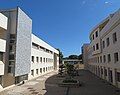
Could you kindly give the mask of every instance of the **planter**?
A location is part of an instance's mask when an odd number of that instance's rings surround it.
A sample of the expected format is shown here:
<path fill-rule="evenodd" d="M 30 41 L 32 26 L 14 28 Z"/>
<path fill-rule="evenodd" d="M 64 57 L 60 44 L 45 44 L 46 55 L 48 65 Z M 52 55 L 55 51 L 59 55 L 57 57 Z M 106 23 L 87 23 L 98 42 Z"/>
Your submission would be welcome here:
<path fill-rule="evenodd" d="M 82 84 L 77 80 L 62 80 L 60 84 L 59 85 L 59 86 L 64 87 L 78 87 Z"/>

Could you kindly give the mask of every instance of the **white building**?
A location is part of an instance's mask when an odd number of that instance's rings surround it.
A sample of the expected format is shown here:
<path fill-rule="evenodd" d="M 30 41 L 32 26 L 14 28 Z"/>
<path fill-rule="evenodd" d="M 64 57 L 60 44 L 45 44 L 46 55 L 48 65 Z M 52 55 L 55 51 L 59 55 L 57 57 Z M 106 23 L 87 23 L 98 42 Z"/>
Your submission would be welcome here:
<path fill-rule="evenodd" d="M 4 10 L 0 10 L 0 88 L 8 87 L 9 86 L 19 83 L 24 80 L 28 80 L 42 75 L 58 69 L 59 65 L 59 51 L 54 48 L 39 38 L 32 34 L 32 21 L 29 17 L 29 16 L 24 13 L 19 7 L 18 7 L 14 9 Z"/>
<path fill-rule="evenodd" d="M 87 62 L 85 64 L 86 68 L 101 78 L 106 80 L 112 84 L 120 88 L 120 10 L 118 10 L 118 11 L 114 13 L 109 15 L 109 16 L 96 26 L 95 27 L 90 34 L 90 40 L 91 40 L 90 44 L 86 47 L 87 49 L 87 51 L 84 47 L 83 54 L 87 60 Z M 86 54 L 87 52 L 87 56 Z"/>
<path fill-rule="evenodd" d="M 29 75 L 29 79 L 36 77 L 37 77 L 46 73 L 50 72 L 54 70 L 58 70 L 59 66 L 59 56 L 58 58 L 59 53 L 58 50 L 55 49 L 45 42 L 40 39 L 36 36 L 32 34 L 32 41 L 31 56 L 31 61 L 32 59 L 31 68 L 31 73 Z"/>

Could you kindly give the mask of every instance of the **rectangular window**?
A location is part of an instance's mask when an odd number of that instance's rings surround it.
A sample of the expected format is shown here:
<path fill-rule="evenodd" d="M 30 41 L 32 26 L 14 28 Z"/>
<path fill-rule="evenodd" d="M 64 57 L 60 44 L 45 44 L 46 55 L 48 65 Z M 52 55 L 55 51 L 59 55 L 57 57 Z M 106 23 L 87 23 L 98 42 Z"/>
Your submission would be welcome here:
<path fill-rule="evenodd" d="M 3 61 L 3 53 L 0 52 L 0 61 Z"/>
<path fill-rule="evenodd" d="M 44 61 L 45 63 L 45 59 L 44 57 Z"/>
<path fill-rule="evenodd" d="M 106 56 L 104 54 L 103 58 L 104 64 L 106 61 Z"/>
<path fill-rule="evenodd" d="M 42 68 L 40 68 L 40 73 L 42 73 Z"/>
<path fill-rule="evenodd" d="M 114 53 L 114 61 L 115 63 L 118 62 L 119 58 L 118 60 L 118 53 L 116 53 L 118 52 Z"/>
<path fill-rule="evenodd" d="M 117 72 L 117 81 L 120 82 L 120 72 Z"/>
<path fill-rule="evenodd" d="M 40 61 L 42 64 L 42 57 L 40 57 Z"/>
<path fill-rule="evenodd" d="M 10 55 L 9 56 L 9 60 L 14 60 L 14 54 Z"/>
<path fill-rule="evenodd" d="M 8 66 L 8 73 L 12 73 L 12 67 L 10 66 Z"/>
<path fill-rule="evenodd" d="M 98 64 L 99 62 L 99 56 L 98 58 Z"/>
<path fill-rule="evenodd" d="M 95 46 L 93 46 L 93 51 L 95 51 Z"/>
<path fill-rule="evenodd" d="M 101 68 L 101 74 L 103 74 L 103 68 Z"/>
<path fill-rule="evenodd" d="M 117 32 L 113 33 L 113 42 L 114 44 L 117 40 L 117 37 L 116 33 Z"/>
<path fill-rule="evenodd" d="M 106 39 L 107 44 L 107 48 L 108 47 L 110 43 L 109 38 Z"/>
<path fill-rule="evenodd" d="M 34 56 L 32 56 L 32 62 L 34 62 Z"/>
<path fill-rule="evenodd" d="M 100 63 L 102 63 L 102 56 L 100 56 Z"/>
<path fill-rule="evenodd" d="M 39 61 L 39 57 L 36 57 L 37 64 Z"/>
<path fill-rule="evenodd" d="M 108 64 L 111 60 L 111 57 L 109 53 L 108 56 Z"/>
<path fill-rule="evenodd" d="M 103 48 L 105 48 L 105 41 L 103 41 L 102 44 Z"/>
<path fill-rule="evenodd" d="M 107 76 L 107 70 L 105 68 L 104 71 L 105 76 Z"/>
<path fill-rule="evenodd" d="M 31 75 L 35 76 L 34 75 L 34 70 L 31 70 Z"/>
<path fill-rule="evenodd" d="M 45 68 L 43 68 L 43 72 L 45 72 Z"/>
<path fill-rule="evenodd" d="M 38 74 L 38 69 L 36 69 L 36 74 Z"/>
<path fill-rule="evenodd" d="M 47 62 L 47 57 L 46 59 L 46 64 Z"/>
<path fill-rule="evenodd" d="M 95 32 L 96 37 L 98 37 L 98 31 Z"/>
<path fill-rule="evenodd" d="M 96 50 L 100 49 L 99 48 L 99 44 L 97 42 L 96 46 Z"/>

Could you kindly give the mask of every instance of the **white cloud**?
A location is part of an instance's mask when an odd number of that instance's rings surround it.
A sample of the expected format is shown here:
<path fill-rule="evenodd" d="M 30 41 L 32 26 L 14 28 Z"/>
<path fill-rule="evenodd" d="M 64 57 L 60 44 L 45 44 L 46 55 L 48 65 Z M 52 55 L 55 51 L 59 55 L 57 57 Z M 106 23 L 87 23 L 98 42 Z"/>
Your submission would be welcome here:
<path fill-rule="evenodd" d="M 110 3 L 106 1 L 105 4 L 106 4 Z"/>
<path fill-rule="evenodd" d="M 86 2 L 87 1 L 82 1 L 82 4 L 85 4 Z"/>

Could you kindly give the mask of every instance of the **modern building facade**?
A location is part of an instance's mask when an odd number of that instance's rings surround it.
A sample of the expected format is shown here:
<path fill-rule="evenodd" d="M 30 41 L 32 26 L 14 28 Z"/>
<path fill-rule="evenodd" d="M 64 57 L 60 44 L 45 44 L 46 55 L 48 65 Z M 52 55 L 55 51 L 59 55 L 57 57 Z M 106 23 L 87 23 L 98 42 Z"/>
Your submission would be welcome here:
<path fill-rule="evenodd" d="M 36 36 L 32 34 L 32 41 L 31 56 L 31 63 L 32 61 L 31 66 L 31 71 L 29 75 L 29 79 L 31 79 L 35 77 L 37 77 L 46 73 L 50 72 L 54 70 L 58 70 L 59 68 L 59 54 L 58 50 L 55 49 L 45 42 L 40 39 Z"/>
<path fill-rule="evenodd" d="M 91 41 L 89 45 L 83 45 L 82 50 L 84 58 L 83 58 L 85 66 L 86 69 L 92 72 L 101 78 L 120 88 L 120 10 L 118 10 L 118 11 L 114 13 L 109 15 L 109 16 L 96 26 L 95 27 L 90 34 L 90 41 Z"/>
<path fill-rule="evenodd" d="M 58 69 L 59 65 L 59 56 L 58 58 L 59 53 L 57 50 L 39 38 L 32 34 L 32 21 L 29 17 L 29 16 L 24 13 L 18 6 L 17 8 L 13 9 L 4 10 L 0 10 L 0 86 L 2 87 L 6 87 L 19 83 L 24 80 L 28 80 L 44 74 Z"/>

